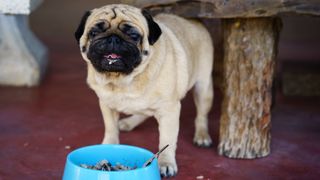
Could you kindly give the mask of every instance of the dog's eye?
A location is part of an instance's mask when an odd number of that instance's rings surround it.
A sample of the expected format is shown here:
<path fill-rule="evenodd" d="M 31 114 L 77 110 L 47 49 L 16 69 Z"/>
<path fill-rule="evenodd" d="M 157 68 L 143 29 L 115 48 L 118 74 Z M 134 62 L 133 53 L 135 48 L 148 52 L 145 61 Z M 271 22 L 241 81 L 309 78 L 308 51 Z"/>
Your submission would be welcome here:
<path fill-rule="evenodd" d="M 140 39 L 140 35 L 136 33 L 130 33 L 132 34 L 128 34 L 131 38 L 131 39 L 135 41 L 139 41 Z"/>
<path fill-rule="evenodd" d="M 89 37 L 92 38 L 99 34 L 100 32 L 97 30 L 91 30 L 89 33 Z"/>
<path fill-rule="evenodd" d="M 141 37 L 137 29 L 134 27 L 128 24 L 121 24 L 119 29 L 133 40 L 133 41 L 138 42 L 141 38 Z"/>

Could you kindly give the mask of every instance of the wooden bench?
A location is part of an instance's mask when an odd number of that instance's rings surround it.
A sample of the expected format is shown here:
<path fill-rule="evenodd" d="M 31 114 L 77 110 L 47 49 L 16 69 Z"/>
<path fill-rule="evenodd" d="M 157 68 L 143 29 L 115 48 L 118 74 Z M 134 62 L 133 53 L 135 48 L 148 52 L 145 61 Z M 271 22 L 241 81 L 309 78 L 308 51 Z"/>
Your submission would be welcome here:
<path fill-rule="evenodd" d="M 47 64 L 47 49 L 36 37 L 29 28 L 28 19 L 28 15 L 41 4 L 42 0 L 0 0 L 0 85 L 25 86 L 31 86 L 38 85 L 45 72 Z"/>
<path fill-rule="evenodd" d="M 271 114 L 270 109 L 272 98 L 271 88 L 272 88 L 279 35 L 282 25 L 281 20 L 278 15 L 284 13 L 288 14 L 292 13 L 320 16 L 320 2 L 317 0 L 263 0 L 201 0 L 194 1 L 160 0 L 139 0 L 135 2 L 140 6 L 148 9 L 154 14 L 161 12 L 173 13 L 184 17 L 195 18 L 193 17 L 206 18 L 218 18 L 222 20 L 224 58 L 223 59 L 223 96 L 222 113 L 220 121 L 220 133 L 218 149 L 219 154 L 232 158 L 244 158 L 249 159 L 267 156 L 270 152 L 270 142 Z"/>

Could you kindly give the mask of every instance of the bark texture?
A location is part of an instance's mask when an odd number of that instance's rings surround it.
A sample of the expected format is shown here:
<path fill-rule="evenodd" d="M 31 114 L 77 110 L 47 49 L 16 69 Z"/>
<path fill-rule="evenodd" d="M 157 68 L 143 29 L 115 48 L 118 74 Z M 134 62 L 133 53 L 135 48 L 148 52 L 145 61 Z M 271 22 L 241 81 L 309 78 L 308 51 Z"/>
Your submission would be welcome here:
<path fill-rule="evenodd" d="M 151 11 L 155 13 L 164 12 L 168 12 L 180 15 L 180 16 L 189 17 L 217 18 L 223 18 L 246 17 L 265 17 L 277 15 L 283 13 L 289 13 L 304 14 L 320 16 L 320 0 L 138 0 L 133 3 L 141 7 L 145 7 Z"/>
<path fill-rule="evenodd" d="M 220 142 L 218 148 L 219 154 L 232 158 L 246 158 L 248 159 L 267 156 L 270 152 L 270 133 L 271 121 L 270 123 L 271 114 L 270 109 L 272 96 L 271 92 L 275 60 L 277 49 L 278 35 L 281 25 L 281 21 L 277 18 L 253 18 L 249 19 L 228 19 L 222 20 L 222 27 L 224 31 L 224 75 L 223 92 L 224 98 L 222 108 L 222 113 L 220 123 Z"/>

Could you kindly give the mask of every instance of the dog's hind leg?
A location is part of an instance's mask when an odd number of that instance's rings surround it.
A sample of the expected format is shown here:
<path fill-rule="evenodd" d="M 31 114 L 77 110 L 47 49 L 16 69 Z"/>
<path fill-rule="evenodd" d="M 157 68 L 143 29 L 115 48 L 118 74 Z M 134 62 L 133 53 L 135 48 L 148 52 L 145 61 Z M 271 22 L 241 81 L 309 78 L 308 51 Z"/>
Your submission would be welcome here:
<path fill-rule="evenodd" d="M 200 78 L 198 82 L 196 82 L 194 89 L 194 94 L 193 94 L 196 107 L 197 113 L 195 121 L 195 133 L 193 141 L 197 146 L 205 147 L 209 147 L 212 143 L 211 137 L 210 136 L 208 132 L 208 114 L 211 108 L 213 99 L 213 94 L 214 94 L 211 74 L 210 73 L 210 78 L 207 77 L 202 79 Z"/>
<path fill-rule="evenodd" d="M 139 114 L 136 114 L 132 115 L 119 121 L 119 129 L 122 131 L 130 131 L 132 130 L 139 125 L 145 121 L 148 117 L 149 116 Z"/>
<path fill-rule="evenodd" d="M 213 83 L 212 72 L 214 59 L 213 55 L 214 49 L 210 41 L 203 40 L 201 44 L 202 46 L 198 48 L 198 56 L 197 60 L 198 64 L 197 69 L 198 67 L 198 72 L 195 83 L 194 88 L 193 94 L 196 107 L 197 113 L 195 121 L 195 132 L 193 142 L 197 145 L 203 147 L 207 147 L 211 145 L 212 141 L 210 136 L 208 132 L 208 114 L 212 106 L 213 99 L 214 95 Z M 204 33 L 203 38 L 210 39 L 210 35 L 208 33 Z"/>

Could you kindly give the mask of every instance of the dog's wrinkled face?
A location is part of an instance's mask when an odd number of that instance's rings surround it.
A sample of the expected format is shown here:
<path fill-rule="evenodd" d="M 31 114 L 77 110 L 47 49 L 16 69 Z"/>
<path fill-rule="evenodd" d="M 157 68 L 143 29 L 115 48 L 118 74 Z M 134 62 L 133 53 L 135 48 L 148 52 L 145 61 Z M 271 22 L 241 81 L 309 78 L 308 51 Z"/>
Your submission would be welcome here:
<path fill-rule="evenodd" d="M 115 28 L 111 28 L 109 23 L 101 21 L 95 24 L 90 30 L 88 34 L 88 38 L 90 39 L 91 43 L 88 50 L 87 55 L 88 58 L 96 69 L 97 71 L 102 72 L 106 71 L 111 72 L 115 72 L 130 73 L 139 64 L 141 60 L 140 49 L 140 45 L 142 36 L 140 32 L 135 27 L 130 25 L 126 23 L 119 24 L 119 26 Z"/>
<path fill-rule="evenodd" d="M 151 16 L 147 12 L 131 6 L 116 4 L 118 5 L 108 5 L 88 12 L 84 15 L 78 28 L 75 34 L 75 36 L 80 46 L 84 58 L 93 65 L 94 68 L 99 72 L 117 72 L 127 74 L 131 73 L 141 62 L 144 55 L 148 55 L 148 49 L 149 45 L 153 45 L 157 40 L 161 34 L 161 30 L 157 23 L 154 22 Z"/>

